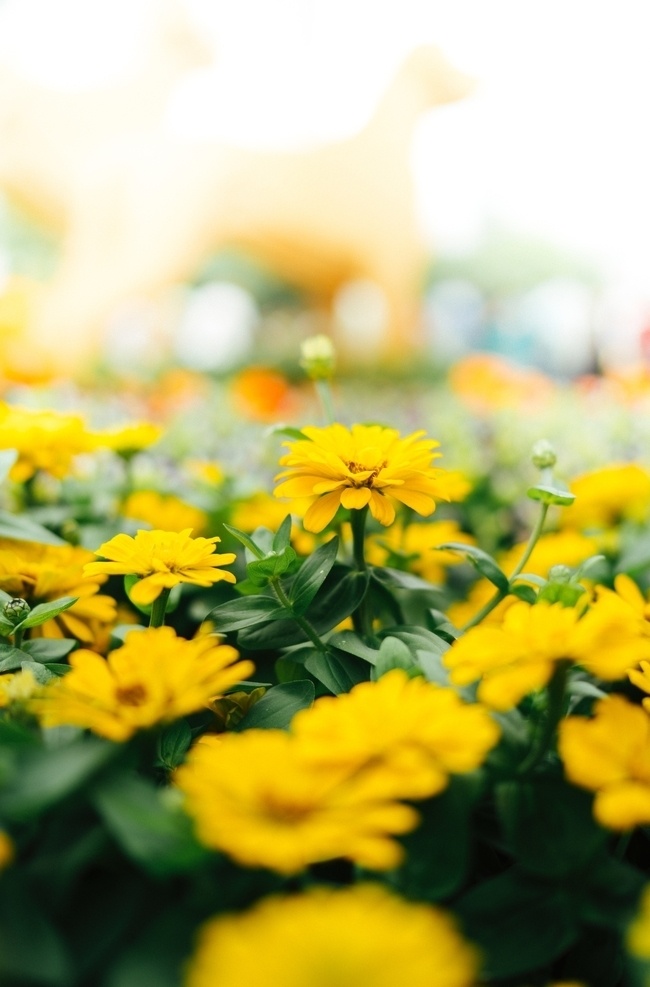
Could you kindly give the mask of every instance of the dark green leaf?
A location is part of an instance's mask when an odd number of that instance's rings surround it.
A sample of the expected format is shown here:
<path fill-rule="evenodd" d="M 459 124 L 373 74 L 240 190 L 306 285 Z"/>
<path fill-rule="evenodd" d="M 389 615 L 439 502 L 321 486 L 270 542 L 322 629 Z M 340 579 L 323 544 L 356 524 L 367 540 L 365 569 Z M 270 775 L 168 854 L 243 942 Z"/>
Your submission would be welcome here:
<path fill-rule="evenodd" d="M 320 547 L 305 561 L 295 577 L 290 590 L 290 596 L 293 612 L 299 615 L 304 614 L 333 567 L 337 555 L 339 542 L 337 536 Z"/>
<path fill-rule="evenodd" d="M 170 725 L 163 730 L 158 739 L 157 750 L 157 764 L 170 771 L 174 769 L 181 764 L 191 744 L 193 735 L 189 723 L 184 719 L 180 719 Z"/>
<path fill-rule="evenodd" d="M 287 617 L 288 613 L 287 609 L 278 603 L 275 598 L 257 595 L 244 597 L 223 603 L 209 612 L 207 619 L 214 621 L 217 632 L 225 632 L 237 630 L 261 623 L 265 623 Z"/>
<path fill-rule="evenodd" d="M 56 672 L 50 669 L 48 664 L 34 662 L 30 660 L 24 660 L 21 664 L 21 669 L 30 672 L 39 685 L 46 685 L 56 677 Z M 67 672 L 70 666 L 65 666 Z"/>
<path fill-rule="evenodd" d="M 340 650 L 356 656 L 363 659 L 373 665 L 376 663 L 378 655 L 377 649 L 370 648 L 359 635 L 352 631 L 341 631 L 333 634 L 330 638 L 328 644 Z"/>
<path fill-rule="evenodd" d="M 586 922 L 602 928 L 625 930 L 638 909 L 639 897 L 647 883 L 647 876 L 628 863 L 603 855 L 602 859 L 593 862 L 586 873 L 582 891 L 582 901 L 580 905 L 580 916 Z"/>
<path fill-rule="evenodd" d="M 311 705 L 315 697 L 315 688 L 312 681 L 304 679 L 272 687 L 250 710 L 237 725 L 237 732 L 252 728 L 259 729 L 286 729 L 289 725 L 296 712 Z"/>
<path fill-rule="evenodd" d="M 0 673 L 10 672 L 20 668 L 22 663 L 26 660 L 27 656 L 25 652 L 21 649 L 16 648 L 8 644 L 0 644 Z"/>
<path fill-rule="evenodd" d="M 33 542 L 41 544 L 60 545 L 66 544 L 64 540 L 55 535 L 46 528 L 39 525 L 22 515 L 17 516 L 0 509 L 0 537 Z"/>
<path fill-rule="evenodd" d="M 420 670 L 417 662 L 406 644 L 397 637 L 387 636 L 382 640 L 373 672 L 373 678 L 378 678 L 393 669 L 400 668 L 410 672 Z"/>
<path fill-rule="evenodd" d="M 414 591 L 423 591 L 431 593 L 439 592 L 439 588 L 433 584 L 412 573 L 405 571 L 388 567 L 371 567 L 371 577 L 391 589 L 400 589 Z"/>
<path fill-rule="evenodd" d="M 304 665 L 307 670 L 333 693 L 337 695 L 348 692 L 358 683 L 368 679 L 369 666 L 363 661 L 349 654 L 328 648 L 328 654 L 326 655 L 313 648 L 311 654 L 305 661 Z"/>
<path fill-rule="evenodd" d="M 287 514 L 279 528 L 273 539 L 272 548 L 276 553 L 281 554 L 290 544 L 292 522 L 291 515 Z"/>
<path fill-rule="evenodd" d="M 522 582 L 518 582 L 511 586 L 511 594 L 532 605 L 537 601 L 537 595 L 534 589 Z"/>
<path fill-rule="evenodd" d="M 504 593 L 509 591 L 509 581 L 507 575 L 503 572 L 494 559 L 480 548 L 463 543 L 449 542 L 435 547 L 439 550 L 454 551 L 464 555 L 471 564 L 485 577 Z"/>
<path fill-rule="evenodd" d="M 78 600 L 78 598 L 66 597 L 51 602 L 40 604 L 34 607 L 29 614 L 17 627 L 24 629 L 38 626 L 51 619 L 73 606 Z"/>
<path fill-rule="evenodd" d="M 27 653 L 33 660 L 39 662 L 50 662 L 55 661 L 64 657 L 70 653 L 77 643 L 75 640 L 68 639 L 48 638 L 35 638 L 28 641 L 24 641 L 20 648 Z"/>
<path fill-rule="evenodd" d="M 264 558 L 264 553 L 257 545 L 248 534 L 224 522 L 223 527 L 251 552 L 253 556 L 259 559 Z"/>
<path fill-rule="evenodd" d="M 271 434 L 276 435 L 282 435 L 294 440 L 308 440 L 308 437 L 300 430 L 294 427 L 282 424 L 276 426 L 271 429 Z"/>
<path fill-rule="evenodd" d="M 39 907 L 39 903 L 30 897 L 21 872 L 9 870 L 3 873 L 0 883 L 0 982 L 10 987 L 24 985 L 48 985 L 52 987 L 68 987 L 72 982 L 71 962 L 61 937 Z"/>
<path fill-rule="evenodd" d="M 527 495 L 530 499 L 550 505 L 569 506 L 575 501 L 575 495 L 568 490 L 560 487 L 545 485 L 536 485 L 527 489 Z"/>

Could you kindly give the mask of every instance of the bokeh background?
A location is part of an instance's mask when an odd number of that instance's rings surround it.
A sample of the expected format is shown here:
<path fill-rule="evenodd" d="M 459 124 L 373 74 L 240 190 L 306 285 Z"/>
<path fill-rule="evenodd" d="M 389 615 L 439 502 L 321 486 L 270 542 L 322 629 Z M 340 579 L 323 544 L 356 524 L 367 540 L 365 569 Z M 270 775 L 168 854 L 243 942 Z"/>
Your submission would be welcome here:
<path fill-rule="evenodd" d="M 309 334 L 331 331 L 351 362 L 399 361 L 412 354 L 442 366 L 478 349 L 563 377 L 644 363 L 650 351 L 650 143 L 645 132 L 650 85 L 646 6 L 632 0 L 429 0 L 238 0 L 237 4 L 203 0 L 56 0 L 1 0 L 0 5 L 0 320 L 5 364 L 48 368 L 90 359 L 105 365 L 147 369 L 168 361 L 192 369 L 225 372 L 251 361 L 279 361 Z M 438 46 L 441 60 L 426 62 L 423 46 Z"/>

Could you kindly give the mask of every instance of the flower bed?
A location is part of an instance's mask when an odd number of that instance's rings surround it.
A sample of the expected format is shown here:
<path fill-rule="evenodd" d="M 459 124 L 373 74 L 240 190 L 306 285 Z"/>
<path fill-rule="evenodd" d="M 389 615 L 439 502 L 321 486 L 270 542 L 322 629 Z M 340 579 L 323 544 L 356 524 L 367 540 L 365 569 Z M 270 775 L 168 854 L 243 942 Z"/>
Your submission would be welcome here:
<path fill-rule="evenodd" d="M 551 443 L 539 440 L 516 474 L 497 456 L 503 437 L 492 422 L 493 471 L 445 469 L 449 451 L 423 430 L 335 419 L 329 353 L 322 344 L 307 347 L 306 368 L 322 401 L 323 424 L 283 426 L 261 439 L 278 454 L 274 489 L 250 482 L 267 468 L 241 436 L 237 454 L 252 460 L 243 482 L 233 468 L 181 452 L 182 429 L 157 459 L 160 430 L 148 425 L 93 431 L 81 415 L 6 405 L 0 412 L 4 499 L 0 516 L 0 983 L 9 987 L 229 987 L 386 986 L 543 985 L 569 980 L 591 985 L 643 984 L 650 973 L 650 603 L 650 473 L 642 461 L 606 461 L 564 481 Z M 480 464 L 485 447 L 464 459 Z"/>

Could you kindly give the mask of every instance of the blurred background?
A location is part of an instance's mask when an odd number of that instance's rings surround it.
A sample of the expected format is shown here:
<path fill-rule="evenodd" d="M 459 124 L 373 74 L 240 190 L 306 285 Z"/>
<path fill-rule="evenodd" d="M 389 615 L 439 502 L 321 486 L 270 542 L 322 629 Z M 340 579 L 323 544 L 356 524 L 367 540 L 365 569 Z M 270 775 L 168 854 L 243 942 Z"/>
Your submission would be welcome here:
<path fill-rule="evenodd" d="M 209 0 L 0 0 L 0 333 L 4 371 L 37 376 L 87 363 L 146 371 L 163 364 L 223 373 L 252 361 L 279 362 L 315 331 L 331 333 L 348 363 L 393 366 L 421 359 L 442 367 L 478 349 L 562 378 L 646 363 L 650 356 L 650 145 L 646 132 L 650 79 L 645 5 L 632 0 L 426 0 L 238 0 L 237 4 Z"/>

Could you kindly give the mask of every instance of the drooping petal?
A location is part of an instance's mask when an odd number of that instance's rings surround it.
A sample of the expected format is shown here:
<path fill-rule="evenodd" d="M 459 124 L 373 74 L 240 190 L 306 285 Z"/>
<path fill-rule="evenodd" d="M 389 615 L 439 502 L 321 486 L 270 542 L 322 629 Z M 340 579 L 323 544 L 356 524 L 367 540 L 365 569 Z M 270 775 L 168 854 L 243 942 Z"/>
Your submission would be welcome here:
<path fill-rule="evenodd" d="M 306 530 L 315 533 L 322 531 L 335 515 L 340 503 L 340 496 L 338 491 L 324 495 L 312 504 L 304 516 L 303 523 Z"/>
<path fill-rule="evenodd" d="M 347 509 L 360 509 L 366 506 L 371 501 L 371 490 L 367 487 L 349 487 L 342 490 L 340 497 L 340 501 L 343 507 Z"/>

